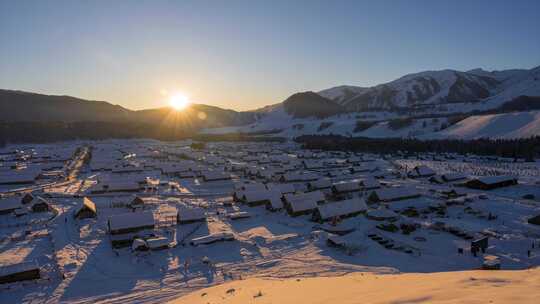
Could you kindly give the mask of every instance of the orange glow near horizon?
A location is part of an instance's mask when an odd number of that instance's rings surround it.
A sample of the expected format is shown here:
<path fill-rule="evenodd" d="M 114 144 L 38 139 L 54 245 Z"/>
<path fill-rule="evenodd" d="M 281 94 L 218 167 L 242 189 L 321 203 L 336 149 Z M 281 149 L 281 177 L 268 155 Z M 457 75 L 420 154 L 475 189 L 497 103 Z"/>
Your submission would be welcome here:
<path fill-rule="evenodd" d="M 189 99 L 186 95 L 179 93 L 170 96 L 169 101 L 169 105 L 174 109 L 177 111 L 181 111 L 188 107 L 191 103 Z"/>

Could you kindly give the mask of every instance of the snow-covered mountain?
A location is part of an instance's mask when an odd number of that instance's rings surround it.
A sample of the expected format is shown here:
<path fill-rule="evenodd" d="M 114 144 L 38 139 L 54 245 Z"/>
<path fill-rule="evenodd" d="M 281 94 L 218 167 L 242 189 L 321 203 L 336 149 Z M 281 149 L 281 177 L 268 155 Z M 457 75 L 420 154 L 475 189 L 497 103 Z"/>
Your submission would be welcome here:
<path fill-rule="evenodd" d="M 303 92 L 294 94 L 283 102 L 257 110 L 260 114 L 255 122 L 244 126 L 203 130 L 204 133 L 220 134 L 233 132 L 250 133 L 270 133 L 280 136 L 291 138 L 307 134 L 336 134 L 348 136 L 376 137 L 463 138 L 491 137 L 496 138 L 512 138 L 540 136 L 540 115 L 533 110 L 540 110 L 540 66 L 530 70 L 520 69 L 489 72 L 481 69 L 477 69 L 464 72 L 452 70 L 428 71 L 407 75 L 391 82 L 371 87 L 340 86 L 317 92 Z M 455 123 L 466 116 L 472 116 L 456 124 Z M 517 116 L 509 112 L 521 112 Z M 504 123 L 507 127 L 496 127 Z"/>
<path fill-rule="evenodd" d="M 318 94 L 335 102 L 339 104 L 345 103 L 348 100 L 365 92 L 370 90 L 370 88 L 360 87 L 355 86 L 343 85 L 344 86 L 339 86 L 328 89 L 318 92 Z"/>
<path fill-rule="evenodd" d="M 529 70 L 519 69 L 487 72 L 481 69 L 477 69 L 464 72 L 453 70 L 428 71 L 407 75 L 393 81 L 368 88 L 349 86 L 340 86 L 320 91 L 318 94 L 339 104 L 351 111 L 380 110 L 410 110 L 420 108 L 436 108 L 442 106 L 448 107 L 456 103 L 482 104 L 484 108 L 494 108 L 505 102 L 522 95 L 531 96 L 540 96 L 540 66 Z"/>

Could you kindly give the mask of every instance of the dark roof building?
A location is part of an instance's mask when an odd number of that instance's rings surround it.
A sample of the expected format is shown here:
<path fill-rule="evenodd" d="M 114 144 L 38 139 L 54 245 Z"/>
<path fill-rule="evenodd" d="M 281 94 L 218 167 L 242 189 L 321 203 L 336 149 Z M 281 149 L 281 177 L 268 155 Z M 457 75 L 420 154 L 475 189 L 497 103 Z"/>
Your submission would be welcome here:
<path fill-rule="evenodd" d="M 481 177 L 469 180 L 465 184 L 467 187 L 475 189 L 486 190 L 490 190 L 498 188 L 505 187 L 518 184 L 517 178 L 510 176 L 488 176 L 486 177 Z"/>
<path fill-rule="evenodd" d="M 97 211 L 95 203 L 88 198 L 84 196 L 82 206 L 75 212 L 74 217 L 80 219 L 91 218 L 93 218 L 97 217 Z"/>

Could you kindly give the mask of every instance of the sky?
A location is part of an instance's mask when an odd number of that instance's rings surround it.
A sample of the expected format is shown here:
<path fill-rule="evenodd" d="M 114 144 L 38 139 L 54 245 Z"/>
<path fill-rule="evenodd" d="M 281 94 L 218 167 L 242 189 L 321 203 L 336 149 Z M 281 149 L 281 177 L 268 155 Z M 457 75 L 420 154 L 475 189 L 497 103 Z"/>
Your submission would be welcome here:
<path fill-rule="evenodd" d="M 77 96 L 85 99 L 104 100 L 132 109 L 143 109 L 165 106 L 171 94 L 185 94 L 193 102 L 240 110 L 248 110 L 280 102 L 299 91 L 317 91 L 339 85 L 369 86 L 391 81 L 406 74 L 427 70 L 449 69 L 466 70 L 480 67 L 489 70 L 516 68 L 531 68 L 540 65 L 540 0 L 445 1 L 411 0 L 346 1 L 336 0 L 238 1 L 232 0 L 156 1 L 50 1 L 0 0 L 0 88 L 22 90 L 48 94 Z"/>

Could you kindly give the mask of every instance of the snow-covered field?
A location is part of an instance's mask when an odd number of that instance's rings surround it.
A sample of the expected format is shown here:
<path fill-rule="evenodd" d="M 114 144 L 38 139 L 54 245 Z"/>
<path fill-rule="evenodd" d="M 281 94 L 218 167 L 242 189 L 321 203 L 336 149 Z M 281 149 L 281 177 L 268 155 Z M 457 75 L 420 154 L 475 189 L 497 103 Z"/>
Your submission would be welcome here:
<path fill-rule="evenodd" d="M 330 134 L 347 136 L 377 138 L 459 139 L 496 138 L 510 139 L 515 138 L 527 138 L 540 135 L 540 111 L 535 111 L 499 114 L 473 115 L 445 129 L 440 128 L 448 124 L 448 119 L 444 117 L 423 118 L 413 119 L 411 124 L 397 129 L 389 128 L 389 121 L 396 119 L 402 119 L 406 117 L 389 112 L 375 112 L 368 114 L 344 114 L 329 117 L 325 119 L 308 118 L 296 119 L 286 113 L 283 108 L 278 107 L 252 124 L 244 126 L 217 128 L 202 130 L 204 134 L 250 133 L 274 131 L 273 136 L 280 136 L 288 138 L 293 138 L 303 135 L 326 135 Z M 373 122 L 372 126 L 364 130 L 356 130 L 357 121 Z M 459 104 L 454 107 L 460 108 Z M 322 128 L 325 124 L 328 127 Z"/>
<path fill-rule="evenodd" d="M 540 111 L 532 111 L 530 112 L 508 113 L 502 114 L 480 115 L 469 117 L 446 129 L 426 136 L 426 137 L 443 138 L 474 139 L 479 138 L 501 138 L 505 139 L 518 138 L 526 138 L 540 135 Z"/>
<path fill-rule="evenodd" d="M 528 218 L 540 214 L 540 163 L 510 163 L 478 157 L 453 155 L 453 159 L 433 160 L 433 155 L 419 155 L 416 159 L 392 156 L 385 160 L 379 155 L 306 151 L 294 144 L 210 143 L 202 150 L 191 149 L 188 142 L 164 142 L 145 140 L 114 141 L 69 143 L 75 148 L 84 145 L 92 146 L 92 156 L 73 180 L 53 182 L 49 187 L 12 185 L 12 189 L 34 189 L 33 195 L 46 197 L 52 208 L 46 212 L 31 212 L 17 217 L 12 213 L 0 214 L 0 267 L 25 262 L 37 262 L 41 272 L 41 279 L 0 285 L 0 303 L 162 303 L 210 286 L 250 278 L 290 279 L 340 276 L 351 273 L 368 272 L 370 277 L 381 274 L 446 272 L 479 269 L 489 256 L 494 256 L 503 270 L 523 270 L 540 265 L 540 226 L 527 223 Z M 313 221 L 312 214 L 291 216 L 284 210 L 270 211 L 263 205 L 253 206 L 233 200 L 232 193 L 247 184 L 257 184 L 265 189 L 289 186 L 297 193 L 308 192 L 307 181 L 285 181 L 285 172 L 296 178 L 308 175 L 334 184 L 346 181 L 376 180 L 382 189 L 413 189 L 420 196 L 392 202 L 372 202 L 360 214 L 325 223 Z M 153 213 L 155 228 L 137 232 L 137 238 L 147 240 L 161 236 L 167 243 L 166 249 L 142 251 L 130 246 L 115 249 L 108 220 L 118 215 Z M 428 177 L 410 178 L 406 175 L 416 166 L 428 166 L 438 174 L 461 173 L 467 177 L 512 175 L 518 179 L 519 184 L 488 191 L 471 189 L 450 183 L 431 183 Z M 338 193 L 328 188 L 322 189 L 325 207 L 347 199 L 368 200 L 374 190 L 361 187 L 352 192 Z M 178 224 L 175 216 L 187 208 L 204 210 L 204 221 Z M 82 205 L 84 195 L 96 204 L 97 218 L 80 219 L 73 217 Z M 233 240 L 195 246 L 190 242 L 211 235 L 233 235 Z M 471 251 L 471 241 L 487 236 L 490 241 L 485 253 L 479 252 L 475 256 Z M 34 145 L 32 156 L 25 161 L 30 164 L 49 149 Z M 25 151 L 26 147 L 6 147 L 3 152 L 5 163 L 13 156 L 11 150 Z M 442 194 L 453 189 L 464 196 L 449 199 Z M 210 181 L 217 171 L 230 179 Z M 135 195 L 143 199 L 142 207 L 131 204 Z M 339 236 L 327 231 L 347 231 L 345 235 Z"/>
<path fill-rule="evenodd" d="M 537 303 L 540 289 L 540 269 L 535 270 L 490 272 L 484 271 L 470 271 L 421 274 L 380 275 L 364 273 L 357 273 L 339 277 L 279 280 L 250 279 L 242 281 L 229 283 L 195 292 L 172 302 L 173 304 L 224 303 L 283 303 L 300 304 L 323 303 L 339 303 L 350 304 L 362 302 L 369 303 L 521 303 Z"/>

